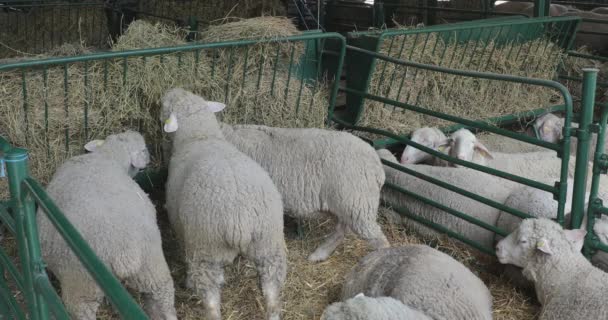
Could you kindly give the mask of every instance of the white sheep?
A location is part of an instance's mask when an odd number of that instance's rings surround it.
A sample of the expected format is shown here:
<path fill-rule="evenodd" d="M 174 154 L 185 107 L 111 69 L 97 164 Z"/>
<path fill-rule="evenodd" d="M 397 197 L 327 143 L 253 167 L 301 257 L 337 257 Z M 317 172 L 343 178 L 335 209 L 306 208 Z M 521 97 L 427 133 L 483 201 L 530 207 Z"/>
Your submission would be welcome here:
<path fill-rule="evenodd" d="M 438 151 L 437 148 L 441 145 L 446 144 L 447 138 L 442 131 L 435 127 L 424 127 L 415 130 L 411 135 L 410 141 L 417 143 L 434 150 Z M 407 145 L 404 149 L 400 159 L 400 164 L 414 164 L 423 163 L 433 165 L 443 165 L 442 160 L 412 146 Z"/>
<path fill-rule="evenodd" d="M 538 130 L 541 140 L 553 143 L 557 143 L 563 139 L 563 129 L 565 120 L 553 114 L 549 113 L 544 115 L 537 122 Z M 589 144 L 588 157 L 588 161 L 592 162 L 597 144 L 597 134 L 591 134 Z M 578 140 L 576 136 L 571 136 L 570 141 L 570 153 L 576 156 L 578 144 Z M 605 140 L 603 153 L 608 153 L 608 140 Z M 573 122 L 571 127 L 578 128 L 578 124 Z"/>
<path fill-rule="evenodd" d="M 165 121 L 164 131 L 171 133 L 172 147 L 168 180 L 166 186 L 166 205 L 170 221 L 183 248 L 187 267 L 186 286 L 200 295 L 207 310 L 207 318 L 217 320 L 221 319 L 220 304 L 221 288 L 224 282 L 223 267 L 232 262 L 239 253 L 256 263 L 262 291 L 266 300 L 267 319 L 280 319 L 280 292 L 286 277 L 286 247 L 283 234 L 283 207 L 280 194 L 268 174 L 255 162 L 226 141 L 214 114 L 226 107 L 222 103 L 206 101 L 201 97 L 177 87 L 169 91 L 162 97 L 161 120 Z"/>
<path fill-rule="evenodd" d="M 349 133 L 318 129 L 277 128 L 253 125 L 238 125 L 232 126 L 223 124 L 222 128 L 225 138 L 242 152 L 252 158 L 267 171 L 281 193 L 286 213 L 297 218 L 310 218 L 320 212 L 327 212 L 332 214 L 339 220 L 335 230 L 309 257 L 310 262 L 326 260 L 341 242 L 349 229 L 363 239 L 367 240 L 374 249 L 388 247 L 389 243 L 376 220 L 380 197 L 380 192 L 385 179 L 385 174 L 381 163 L 373 148 L 369 144 Z"/>
<path fill-rule="evenodd" d="M 373 297 L 387 296 L 397 299 L 407 306 L 423 313 L 432 319 L 492 319 L 492 296 L 484 283 L 467 268 L 450 256 L 426 245 L 408 245 L 377 250 L 367 255 L 350 271 L 346 278 L 342 293 L 342 299 L 346 300 L 360 293 Z"/>
<path fill-rule="evenodd" d="M 461 154 L 461 159 L 491 168 L 534 180 L 545 179 L 548 177 L 559 177 L 561 172 L 561 165 L 562 159 L 558 158 L 554 151 L 525 152 L 526 153 L 508 153 L 494 152 L 490 153 L 485 149 L 475 147 L 480 144 L 475 135 L 466 129 L 461 129 L 459 134 L 449 141 L 451 154 Z M 572 178 L 574 175 L 576 158 L 571 155 L 568 164 L 568 177 Z M 593 169 L 590 163 L 588 167 L 589 172 Z"/>
<path fill-rule="evenodd" d="M 385 165 L 386 177 L 386 182 L 393 184 L 415 193 L 420 196 L 431 199 L 443 205 L 467 214 L 488 224 L 494 226 L 498 217 L 499 210 L 469 198 Z M 402 166 L 464 189 L 468 191 L 500 203 L 504 202 L 511 192 L 518 184 L 474 170 L 466 168 L 456 168 L 406 164 Z M 447 227 L 491 249 L 494 243 L 494 233 L 411 197 L 385 186 L 382 192 L 382 198 L 392 205 L 402 207 L 411 213 Z M 403 223 L 425 236 L 434 236 L 439 233 L 433 229 L 428 228 L 411 219 L 404 218 Z M 377 150 L 379 156 L 383 159 L 397 163 L 396 158 L 386 149 Z"/>
<path fill-rule="evenodd" d="M 452 133 L 444 145 L 440 146 L 440 148 L 447 148 L 449 145 L 449 150 L 448 154 L 453 157 L 458 159 L 485 165 L 486 159 L 492 159 L 494 158 L 485 145 L 479 141 L 471 131 L 463 128 Z M 458 168 L 460 165 L 453 163 L 452 166 Z"/>
<path fill-rule="evenodd" d="M 524 220 L 516 230 L 496 245 L 496 253 L 500 262 L 504 264 L 512 264 L 523 268 L 523 273 L 526 278 L 534 282 L 537 297 L 542 306 L 539 320 L 602 319 L 608 319 L 608 306 L 605 302 L 605 293 L 608 289 L 608 275 L 595 267 L 584 257 L 580 251 L 584 243 L 586 231 L 581 229 L 565 230 L 557 223 L 545 218 Z"/>
<path fill-rule="evenodd" d="M 327 307 L 321 316 L 321 320 L 411 320 L 431 320 L 431 318 L 420 312 L 405 305 L 401 302 L 391 297 L 366 297 L 362 293 L 343 302 L 336 302 Z"/>
<path fill-rule="evenodd" d="M 599 239 L 600 243 L 608 246 L 608 216 L 602 214 L 599 218 L 595 219 L 594 223 L 593 230 L 595 234 Z M 595 266 L 601 269 L 606 272 L 608 272 L 608 253 L 598 250 L 592 258 L 591 261 Z M 586 221 L 584 221 L 582 226 L 586 226 Z"/>
<path fill-rule="evenodd" d="M 69 159 L 57 170 L 46 190 L 55 203 L 78 230 L 98 256 L 115 275 L 144 296 L 144 309 L 151 319 L 177 319 L 174 304 L 174 284 L 162 250 L 160 232 L 156 222 L 156 209 L 145 192 L 133 181 L 129 174 L 145 167 L 150 160 L 143 137 L 137 132 L 126 132 L 108 136 L 105 141 L 93 140 L 84 147 L 93 152 Z M 96 319 L 96 312 L 104 294 L 84 268 L 43 212 L 39 211 L 37 217 L 43 258 L 60 282 L 63 301 L 72 317 L 79 319 Z"/>
<path fill-rule="evenodd" d="M 557 219 L 557 214 L 558 204 L 551 193 L 527 186 L 520 186 L 512 191 L 505 201 L 504 205 L 528 214 L 536 218 L 544 218 Z M 529 289 L 533 288 L 533 283 L 525 279 L 521 273 L 521 268 L 511 265 L 506 265 L 502 273 L 507 278 L 515 285 L 519 287 Z M 522 219 L 501 210 L 496 223 L 496 227 L 504 230 L 505 232 L 510 233 L 518 227 Z M 573 179 L 567 179 L 567 191 L 564 218 L 566 225 L 570 225 L 570 209 L 572 204 L 573 186 Z M 497 234 L 495 236 L 495 242 L 500 241 L 503 237 Z M 588 199 L 590 193 L 586 193 L 585 199 Z"/>

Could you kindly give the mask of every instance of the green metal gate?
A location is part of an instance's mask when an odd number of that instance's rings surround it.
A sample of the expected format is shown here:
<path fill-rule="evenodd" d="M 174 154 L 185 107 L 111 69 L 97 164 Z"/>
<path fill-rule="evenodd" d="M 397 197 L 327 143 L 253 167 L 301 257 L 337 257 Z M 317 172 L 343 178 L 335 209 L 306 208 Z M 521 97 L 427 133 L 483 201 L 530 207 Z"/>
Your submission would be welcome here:
<path fill-rule="evenodd" d="M 579 147 L 576 165 L 578 173 L 588 162 L 580 151 L 589 132 L 576 131 L 571 127 L 572 113 L 572 99 L 567 89 L 561 84 L 551 80 L 556 74 L 561 55 L 569 48 L 580 18 L 499 19 L 485 22 L 478 21 L 420 29 L 386 31 L 379 34 L 369 33 L 353 34 L 347 39 L 352 46 L 347 46 L 347 86 L 339 89 L 348 94 L 348 108 L 335 113 L 334 121 L 356 132 L 376 135 L 369 141 L 377 148 L 400 148 L 409 145 L 439 158 L 470 168 L 551 193 L 558 202 L 557 221 L 563 225 L 570 149 L 570 136 L 576 133 L 579 140 Z M 555 186 L 454 158 L 413 142 L 407 138 L 409 132 L 397 132 L 383 127 L 359 125 L 362 115 L 372 102 L 383 107 L 393 116 L 405 112 L 439 119 L 455 124 L 441 128 L 447 133 L 463 127 L 478 131 L 486 131 L 555 151 L 561 159 L 561 175 Z M 501 85 L 517 83 L 533 88 L 551 90 L 558 93 L 562 102 L 556 105 L 547 99 L 542 108 L 529 110 L 520 114 L 502 115 L 495 118 L 474 120 L 449 114 L 441 109 L 431 109 L 423 102 L 426 92 L 414 89 L 411 84 L 433 75 L 478 81 L 493 81 Z M 493 56 L 501 48 L 515 44 L 530 52 L 547 50 L 548 45 L 537 40 L 548 38 L 557 50 L 552 75 L 545 79 L 533 79 L 536 63 L 521 69 L 518 75 L 502 74 L 488 72 Z M 564 139 L 557 144 L 550 143 L 500 128 L 499 125 L 545 112 L 549 110 L 560 111 L 565 115 Z M 528 213 L 521 212 L 488 198 L 473 194 L 465 189 L 448 184 L 400 165 L 383 160 L 385 165 L 489 206 L 521 218 L 529 217 Z M 505 231 L 483 222 L 463 212 L 451 209 L 434 200 L 418 196 L 415 190 L 408 190 L 407 186 L 387 185 L 385 187 L 444 211 L 486 230 L 505 236 Z M 493 248 L 481 245 L 435 222 L 415 215 L 393 203 L 385 203 L 403 216 L 444 233 L 489 254 L 493 254 Z M 585 177 L 577 174 L 574 181 L 573 222 L 579 221 L 582 217 Z M 375 90 L 371 84 L 372 74 L 381 77 L 379 83 L 388 82 L 387 90 Z M 459 44 L 465 49 L 447 54 L 445 43 Z M 450 96 L 450 87 L 437 90 L 436 95 Z M 522 60 L 525 56 L 513 50 L 509 59 Z M 474 52 L 485 57 L 479 61 L 470 61 Z M 586 100 L 584 109 L 589 111 L 593 104 Z M 430 63 L 424 58 L 430 55 L 438 57 Z M 412 48 L 417 45 L 421 47 L 421 51 L 413 52 Z M 405 72 L 399 74 L 388 70 L 400 70 Z M 404 85 L 404 79 L 414 79 Z M 499 44 L 488 48 L 488 43 Z"/>

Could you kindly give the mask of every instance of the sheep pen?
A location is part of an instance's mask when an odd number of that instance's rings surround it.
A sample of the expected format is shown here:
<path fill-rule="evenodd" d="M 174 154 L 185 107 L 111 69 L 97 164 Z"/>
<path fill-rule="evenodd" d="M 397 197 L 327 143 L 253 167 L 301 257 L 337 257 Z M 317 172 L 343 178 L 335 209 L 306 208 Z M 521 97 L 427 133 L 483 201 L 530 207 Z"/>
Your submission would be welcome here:
<path fill-rule="evenodd" d="M 558 92 L 549 88 L 530 85 L 526 84 L 459 76 L 411 67 L 403 66 L 390 62 L 378 60 L 372 73 L 368 93 L 429 110 L 474 120 L 482 120 L 510 114 L 515 114 L 559 104 L 562 99 Z M 453 38 L 446 40 L 434 32 L 423 35 L 397 36 L 385 40 L 381 43 L 380 52 L 389 56 L 415 62 L 462 70 L 481 71 L 545 79 L 553 78 L 564 53 L 560 48 L 548 39 L 542 38 L 524 42 L 510 42 L 501 44 L 493 41 L 467 41 L 459 43 Z M 452 124 L 448 121 L 397 107 L 366 98 L 358 125 L 383 129 L 402 135 L 424 126 L 439 127 Z M 364 133 L 367 138 L 379 137 L 377 135 Z"/>
<path fill-rule="evenodd" d="M 171 87 L 182 86 L 210 100 L 226 102 L 229 107 L 218 116 L 221 120 L 230 124 L 242 123 L 289 127 L 324 127 L 329 105 L 329 93 L 327 82 L 322 79 L 313 81 L 302 78 L 289 69 L 299 68 L 298 58 L 305 52 L 302 42 L 282 42 L 260 43 L 246 47 L 232 47 L 179 52 L 153 56 L 97 60 L 56 65 L 45 68 L 0 72 L 0 133 L 12 143 L 29 150 L 31 175 L 43 183 L 47 182 L 57 166 L 69 157 L 84 152 L 83 145 L 90 140 L 127 129 L 139 130 L 150 144 L 154 167 L 161 165 L 161 134 L 157 116 L 160 96 Z M 125 34 L 112 44 L 112 50 L 117 51 L 185 45 L 186 30 L 173 26 L 137 20 L 130 25 Z M 244 38 L 238 26 L 245 23 L 265 31 L 259 37 L 267 39 L 300 34 L 288 18 L 262 17 L 216 26 L 208 33 L 200 33 L 210 42 Z M 73 51 L 55 50 L 54 55 L 63 56 Z M 0 185 L 0 195 L 7 195 L 6 185 Z M 242 54 L 246 49 L 248 58 L 244 58 Z M 35 58 L 52 57 L 47 55 Z"/>
<path fill-rule="evenodd" d="M 273 126 L 298 127 L 324 127 L 328 104 L 326 83 L 310 85 L 294 77 L 289 80 L 284 69 L 274 73 L 276 51 L 283 62 L 304 49 L 291 43 L 280 43 L 266 46 L 254 44 L 249 51 L 249 64 L 238 50 L 217 49 L 210 55 L 181 53 L 113 60 L 92 61 L 48 68 L 44 71 L 28 71 L 26 82 L 28 100 L 23 99 L 23 74 L 16 72 L 0 72 L 0 134 L 9 138 L 11 142 L 30 149 L 31 174 L 45 184 L 60 163 L 71 156 L 83 152 L 82 145 L 89 140 L 127 129 L 139 129 L 150 143 L 155 165 L 160 165 L 160 125 L 157 120 L 158 100 L 162 93 L 170 87 L 181 85 L 212 100 L 228 101 L 228 107 L 219 118 L 228 123 L 252 123 Z M 296 238 L 293 225 L 286 227 L 289 264 L 288 277 L 283 293 L 283 319 L 318 319 L 325 308 L 338 299 L 344 276 L 369 250 L 364 241 L 349 237 L 328 261 L 317 264 L 307 262 L 307 257 L 333 228 L 333 220 L 321 220 L 305 222 L 303 239 Z M 494 315 L 496 319 L 534 319 L 539 308 L 530 296 L 516 290 L 496 273 L 494 260 L 445 238 L 421 240 L 403 228 L 382 219 L 383 230 L 393 245 L 426 242 L 454 256 L 481 277 L 494 295 Z M 261 319 L 264 313 L 261 291 L 257 288 L 255 267 L 251 261 L 239 259 L 226 272 L 227 285 L 223 291 L 222 312 L 226 319 Z M 183 286 L 185 271 L 174 236 L 159 203 L 159 225 L 162 230 L 164 248 L 176 286 L 176 306 L 180 319 L 200 319 L 204 313 L 202 302 Z M 114 51 L 181 45 L 185 45 L 183 38 L 187 30 L 171 26 L 136 21 L 112 47 Z M 200 36 L 211 41 L 249 38 L 233 25 L 225 24 L 201 32 Z M 297 29 L 268 18 L 258 20 L 258 29 L 276 27 L 258 35 L 267 38 L 297 34 Z M 101 319 L 119 319 L 107 303 L 98 314 Z M 16 255 L 14 239 L 7 235 L 1 243 L 12 256 Z M 305 108 L 295 113 L 296 100 Z M 5 180 L 0 180 L 0 197 L 3 191 Z M 59 56 L 70 54 L 60 50 L 53 54 Z M 250 83 L 241 81 L 244 77 L 256 80 Z M 64 82 L 64 74 L 68 74 L 68 83 Z M 233 22 L 244 24 L 251 20 Z"/>

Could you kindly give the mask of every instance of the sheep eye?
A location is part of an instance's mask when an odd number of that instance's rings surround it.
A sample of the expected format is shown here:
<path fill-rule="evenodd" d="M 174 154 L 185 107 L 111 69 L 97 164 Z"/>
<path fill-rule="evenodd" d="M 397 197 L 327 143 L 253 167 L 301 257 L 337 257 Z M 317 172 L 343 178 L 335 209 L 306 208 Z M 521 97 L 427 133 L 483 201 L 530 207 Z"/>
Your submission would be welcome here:
<path fill-rule="evenodd" d="M 519 241 L 521 244 L 526 244 L 529 242 L 527 240 L 523 239 Z"/>

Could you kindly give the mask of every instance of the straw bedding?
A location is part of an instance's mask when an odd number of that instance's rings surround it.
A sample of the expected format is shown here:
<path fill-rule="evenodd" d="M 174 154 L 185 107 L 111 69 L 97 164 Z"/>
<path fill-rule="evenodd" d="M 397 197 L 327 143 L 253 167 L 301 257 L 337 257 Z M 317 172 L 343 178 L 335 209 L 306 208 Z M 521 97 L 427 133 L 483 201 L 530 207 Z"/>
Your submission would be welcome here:
<path fill-rule="evenodd" d="M 289 127 L 323 127 L 328 107 L 328 91 L 325 83 L 305 80 L 294 71 L 291 76 L 286 72 L 291 62 L 295 69 L 304 50 L 302 45 L 281 42 L 255 45 L 232 50 L 222 49 L 180 52 L 162 55 L 101 60 L 50 67 L 46 70 L 28 70 L 25 74 L 27 99 L 24 99 L 22 71 L 0 72 L 0 127 L 7 138 L 16 145 L 27 147 L 31 154 L 32 175 L 44 183 L 49 180 L 56 167 L 66 159 L 84 151 L 82 147 L 87 141 L 131 128 L 141 131 L 149 143 L 153 158 L 153 167 L 163 162 L 160 155 L 161 132 L 158 117 L 159 99 L 166 90 L 178 86 L 194 91 L 209 100 L 226 102 L 228 106 L 218 117 L 228 123 L 249 123 Z M 113 44 L 112 50 L 119 51 L 135 49 L 185 45 L 183 38 L 186 31 L 180 28 L 138 20 L 132 23 L 126 33 Z M 255 25 L 267 31 L 257 35 L 270 39 L 280 36 L 298 34 L 289 20 L 269 17 L 234 23 Z M 242 31 L 231 23 L 216 27 L 208 34 L 202 33 L 208 41 L 213 42 L 244 37 Z M 249 59 L 242 58 L 242 50 L 247 50 Z M 0 193 L 6 194 L 6 187 L 0 186 Z M 65 73 L 69 81 L 64 82 Z M 66 55 L 63 51 L 56 55 Z"/>
<path fill-rule="evenodd" d="M 604 84 L 608 83 L 608 62 L 603 63 L 597 60 L 574 57 L 569 56 L 564 59 L 564 63 L 562 73 L 567 76 L 581 78 L 583 75 L 582 68 L 596 68 L 599 70 L 597 80 L 596 101 L 608 102 L 608 87 Z M 562 82 L 568 89 L 574 101 L 574 108 L 575 112 L 580 111 L 580 100 L 582 97 L 582 81 L 563 80 Z M 590 55 L 593 53 L 585 47 L 582 47 L 575 50 L 579 53 Z M 596 105 L 594 113 L 597 118 L 600 114 L 600 108 Z M 604 82 L 603 86 L 599 85 Z"/>
<path fill-rule="evenodd" d="M 537 86 L 458 76 L 397 65 L 389 62 L 378 61 L 370 82 L 369 93 L 426 109 L 475 120 L 521 112 L 550 106 L 559 102 L 560 98 L 556 91 Z M 431 34 L 425 44 L 426 35 L 417 37 L 411 35 L 406 39 L 399 35 L 394 41 L 385 40 L 381 48 L 381 52 L 390 56 L 420 63 L 431 64 L 462 70 L 484 71 L 546 79 L 552 79 L 562 54 L 560 49 L 547 40 L 536 40 L 523 43 L 499 45 L 491 41 L 484 43 L 457 43 L 437 38 L 435 34 Z M 422 126 L 439 126 L 451 124 L 445 120 L 413 112 L 367 99 L 365 103 L 365 109 L 360 120 L 360 125 L 386 129 L 395 133 L 404 134 Z M 407 48 L 400 54 L 400 48 Z"/>
<path fill-rule="evenodd" d="M 330 218 L 304 222 L 302 240 L 297 237 L 293 223 L 286 223 L 286 239 L 288 251 L 288 275 L 282 294 L 284 320 L 306 319 L 319 319 L 324 309 L 330 304 L 339 300 L 344 277 L 356 263 L 370 251 L 365 242 L 350 236 L 346 240 L 327 261 L 317 264 L 308 262 L 307 257 L 332 229 L 335 223 Z M 386 235 L 392 245 L 402 245 L 418 243 L 425 243 L 451 255 L 463 263 L 484 281 L 492 293 L 494 300 L 494 320 L 535 320 L 540 306 L 530 297 L 534 294 L 519 291 L 505 280 L 499 277 L 500 267 L 490 258 L 445 238 L 423 239 L 417 237 L 409 231 L 388 222 L 385 216 L 388 209 L 382 207 L 380 221 Z M 222 319 L 264 319 L 264 303 L 263 296 L 257 285 L 257 276 L 254 263 L 242 258 L 237 258 L 232 266 L 227 267 L 225 276 L 226 284 L 222 293 Z M 204 307 L 200 299 L 184 288 L 185 268 L 178 255 L 179 251 L 165 216 L 161 214 L 161 224 L 166 254 L 176 285 L 176 305 L 179 319 L 202 319 L 205 313 Z M 97 315 L 102 319 L 118 319 L 118 316 L 106 304 Z"/>

